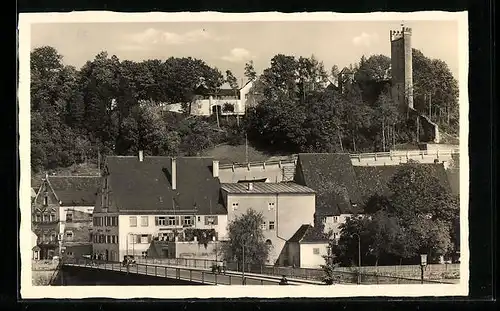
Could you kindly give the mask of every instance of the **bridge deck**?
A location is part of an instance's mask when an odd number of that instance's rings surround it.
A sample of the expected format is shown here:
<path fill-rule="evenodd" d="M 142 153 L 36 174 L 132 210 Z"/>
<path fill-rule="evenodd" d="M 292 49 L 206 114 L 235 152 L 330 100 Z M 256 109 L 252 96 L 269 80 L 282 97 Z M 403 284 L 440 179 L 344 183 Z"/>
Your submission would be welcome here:
<path fill-rule="evenodd" d="M 243 285 L 243 276 L 241 272 L 227 271 L 221 274 L 215 273 L 208 269 L 198 268 L 191 268 L 179 266 L 157 265 L 136 263 L 128 267 L 128 273 L 133 274 L 147 275 L 159 277 L 163 277 L 210 285 Z M 119 262 L 92 262 L 89 260 L 78 260 L 80 261 L 67 262 L 63 265 L 82 267 L 92 269 L 97 269 L 121 272 L 127 272 L 127 267 L 125 267 Z M 278 285 L 282 277 L 250 273 L 245 273 L 246 285 Z M 323 283 L 317 281 L 294 279 L 288 279 L 288 285 L 323 285 Z"/>

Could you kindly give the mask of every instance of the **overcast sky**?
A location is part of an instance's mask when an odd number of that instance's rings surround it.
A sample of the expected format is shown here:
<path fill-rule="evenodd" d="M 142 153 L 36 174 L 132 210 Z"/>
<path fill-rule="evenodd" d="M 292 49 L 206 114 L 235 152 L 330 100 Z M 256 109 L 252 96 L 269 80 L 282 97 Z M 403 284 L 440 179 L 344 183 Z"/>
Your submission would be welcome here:
<path fill-rule="evenodd" d="M 243 78 L 244 63 L 252 58 L 258 73 L 269 66 L 271 58 L 278 53 L 297 56 L 309 56 L 313 54 L 324 63 L 328 71 L 335 64 L 341 68 L 350 64 L 358 62 L 362 55 L 382 54 L 390 56 L 389 30 L 400 30 L 401 21 L 376 21 L 364 22 L 354 21 L 316 22 L 306 21 L 260 22 L 184 22 L 142 23 L 83 23 L 33 24 L 31 35 L 31 48 L 47 45 L 55 47 L 63 57 L 64 63 L 79 68 L 88 60 L 92 60 L 96 54 L 103 50 L 116 55 L 122 60 L 166 59 L 171 56 L 178 57 L 189 56 L 202 59 L 210 65 L 217 67 L 222 71 L 229 69 L 239 78 Z M 458 75 L 458 23 L 454 21 L 409 21 L 404 25 L 412 28 L 412 47 L 419 49 L 428 57 L 441 59 L 447 63 L 456 78 Z"/>

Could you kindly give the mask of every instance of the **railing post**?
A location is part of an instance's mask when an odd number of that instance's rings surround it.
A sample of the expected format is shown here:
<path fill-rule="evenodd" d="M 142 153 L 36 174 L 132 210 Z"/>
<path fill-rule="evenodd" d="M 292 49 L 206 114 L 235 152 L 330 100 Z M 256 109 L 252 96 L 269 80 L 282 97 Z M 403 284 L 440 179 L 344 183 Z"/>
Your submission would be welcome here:
<path fill-rule="evenodd" d="M 165 271 L 165 277 L 168 277 L 167 271 L 167 267 L 165 265 L 164 271 L 165 269 L 164 273 Z"/>
<path fill-rule="evenodd" d="M 204 283 L 204 271 L 201 271 L 202 275 L 201 274 L 202 277 L 202 281 L 201 279 L 203 285 Z"/>
<path fill-rule="evenodd" d="M 217 285 L 217 273 L 214 273 L 215 279 L 215 285 Z"/>
<path fill-rule="evenodd" d="M 146 263 L 145 268 L 145 272 L 147 276 L 148 274 L 148 268 L 147 270 L 148 266 Z"/>
<path fill-rule="evenodd" d="M 155 276 L 157 276 L 157 267 L 155 264 L 154 268 L 155 266 Z"/>
<path fill-rule="evenodd" d="M 136 264 L 136 274 L 138 274 L 138 266 L 140 265 Z"/>
<path fill-rule="evenodd" d="M 190 281 L 192 281 L 192 269 L 190 269 Z"/>
<path fill-rule="evenodd" d="M 230 274 L 229 277 L 229 285 L 232 285 L 232 278 Z"/>

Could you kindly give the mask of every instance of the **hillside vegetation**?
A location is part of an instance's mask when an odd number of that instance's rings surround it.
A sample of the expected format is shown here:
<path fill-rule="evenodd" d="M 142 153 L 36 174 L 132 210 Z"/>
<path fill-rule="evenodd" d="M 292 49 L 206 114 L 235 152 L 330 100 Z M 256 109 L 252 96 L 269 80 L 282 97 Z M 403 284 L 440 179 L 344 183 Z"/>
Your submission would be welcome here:
<path fill-rule="evenodd" d="M 416 127 L 401 114 L 389 95 L 389 86 L 382 80 L 390 65 L 390 59 L 382 54 L 364 58 L 350 68 L 354 73 L 354 80 L 346 86 L 341 95 L 336 86 L 339 68 L 326 69 L 315 57 L 296 57 L 279 54 L 273 57 L 268 67 L 258 76 L 251 61 L 245 65 L 245 74 L 248 80 L 255 80 L 248 99 L 252 104 L 245 116 L 238 119 L 223 116 L 199 117 L 189 116 L 190 107 L 202 85 L 204 90 L 217 92 L 226 81 L 235 90 L 240 87 L 230 70 L 223 72 L 201 60 L 189 57 L 147 60 L 140 62 L 121 60 L 102 51 L 79 69 L 64 64 L 62 57 L 53 47 L 46 46 L 33 49 L 31 55 L 31 148 L 32 170 L 34 174 L 55 171 L 74 173 L 80 164 L 95 165 L 107 155 L 135 155 L 142 149 L 146 155 L 189 156 L 212 154 L 224 162 L 242 162 L 247 156 L 240 149 L 228 146 L 244 146 L 246 138 L 250 146 L 248 160 L 259 160 L 269 156 L 303 152 L 369 152 L 389 150 L 396 144 L 416 141 Z M 458 85 L 444 61 L 429 59 L 415 49 L 414 60 L 415 107 L 451 134 L 458 133 Z M 182 114 L 167 112 L 163 107 L 180 102 L 184 110 Z M 212 149 L 223 144 L 227 147 Z"/>

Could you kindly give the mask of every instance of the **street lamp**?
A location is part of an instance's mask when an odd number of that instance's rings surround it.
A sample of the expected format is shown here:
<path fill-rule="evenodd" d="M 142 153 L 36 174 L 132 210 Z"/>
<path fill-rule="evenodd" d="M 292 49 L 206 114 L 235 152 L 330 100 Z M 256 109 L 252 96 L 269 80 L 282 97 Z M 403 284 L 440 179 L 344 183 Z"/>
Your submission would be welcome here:
<path fill-rule="evenodd" d="M 362 283 L 361 282 L 361 252 L 360 235 L 357 233 L 353 233 L 354 236 L 355 234 L 358 238 L 358 271 L 358 284 Z"/>
<path fill-rule="evenodd" d="M 244 241 L 242 244 L 242 253 L 243 251 L 242 257 L 242 261 L 243 265 L 242 270 L 242 281 L 245 286 L 245 246 L 246 246 Z M 253 234 L 250 234 L 250 238 L 254 237 L 253 236 Z"/>
<path fill-rule="evenodd" d="M 422 254 L 420 255 L 421 259 L 420 265 L 421 269 L 421 284 L 424 284 L 424 269 L 427 264 L 427 254 Z"/>

